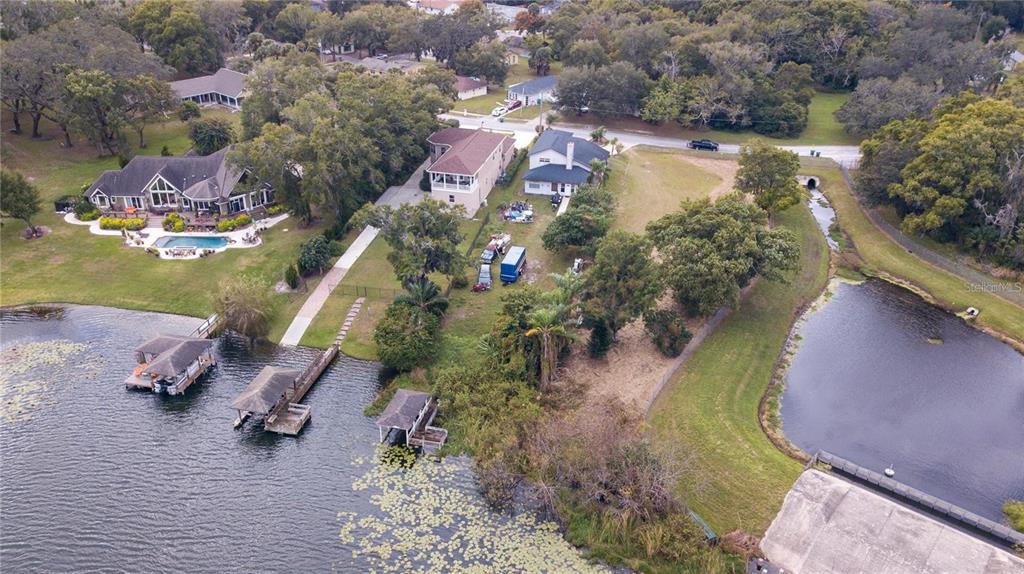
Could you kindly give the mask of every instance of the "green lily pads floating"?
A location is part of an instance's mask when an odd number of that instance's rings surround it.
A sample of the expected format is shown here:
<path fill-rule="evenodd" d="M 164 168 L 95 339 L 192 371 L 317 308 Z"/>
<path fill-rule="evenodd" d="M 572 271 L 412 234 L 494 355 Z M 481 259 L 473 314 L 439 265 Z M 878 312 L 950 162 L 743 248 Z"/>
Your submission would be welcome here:
<path fill-rule="evenodd" d="M 605 568 L 590 562 L 562 537 L 553 523 L 538 521 L 532 514 L 526 513 L 510 517 L 493 513 L 473 491 L 457 486 L 470 470 L 467 460 L 448 458 L 441 462 L 420 458 L 412 468 L 376 463 L 352 485 L 352 489 L 372 491 L 370 499 L 379 512 L 372 516 L 360 516 L 352 512 L 339 512 L 339 540 L 352 549 L 353 558 L 368 562 L 374 573 L 411 572 L 422 573 L 489 572 L 608 572 Z"/>
<path fill-rule="evenodd" d="M 0 371 L 0 419 L 9 424 L 30 420 L 33 412 L 54 401 L 52 389 L 53 384 L 72 375 L 72 369 L 79 373 L 83 366 L 79 361 L 72 365 L 68 361 L 74 355 L 82 352 L 89 348 L 85 344 L 59 340 L 34 342 L 10 347 L 0 352 L 0 363 L 3 367 Z"/>

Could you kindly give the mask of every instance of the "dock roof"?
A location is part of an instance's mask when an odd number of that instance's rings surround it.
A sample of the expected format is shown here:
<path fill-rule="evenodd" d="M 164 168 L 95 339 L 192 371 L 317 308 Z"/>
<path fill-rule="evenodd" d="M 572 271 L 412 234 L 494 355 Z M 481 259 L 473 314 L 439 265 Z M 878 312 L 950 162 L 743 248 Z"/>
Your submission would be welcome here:
<path fill-rule="evenodd" d="M 420 412 L 431 398 L 430 393 L 405 389 L 399 389 L 377 420 L 378 426 L 388 428 L 398 428 L 408 430 L 413 427 Z"/>
<path fill-rule="evenodd" d="M 261 414 L 266 414 L 276 405 L 285 391 L 294 384 L 301 373 L 298 369 L 284 368 L 272 366 L 265 366 L 246 388 L 232 403 L 232 407 L 238 410 Z"/>
<path fill-rule="evenodd" d="M 161 351 L 143 351 L 157 354 L 156 358 L 142 372 L 164 377 L 174 376 L 186 370 L 189 365 L 212 347 L 213 341 L 205 339 L 181 337 L 182 341 Z M 162 341 L 160 345 L 166 343 Z"/>

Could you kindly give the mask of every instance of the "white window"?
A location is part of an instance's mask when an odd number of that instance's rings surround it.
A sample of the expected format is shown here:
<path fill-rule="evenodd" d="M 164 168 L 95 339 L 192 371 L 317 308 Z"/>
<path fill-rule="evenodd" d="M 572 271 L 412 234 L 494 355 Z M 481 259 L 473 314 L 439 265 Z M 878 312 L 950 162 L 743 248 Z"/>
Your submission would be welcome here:
<path fill-rule="evenodd" d="M 550 163 L 550 158 L 539 158 L 539 163 Z"/>
<path fill-rule="evenodd" d="M 109 203 L 107 196 L 101 193 L 98 193 L 93 196 L 93 203 L 98 207 L 108 207 Z"/>
<path fill-rule="evenodd" d="M 244 196 L 239 196 L 231 199 L 229 203 L 229 213 L 233 213 L 245 210 L 244 203 Z"/>
<path fill-rule="evenodd" d="M 263 204 L 262 193 L 258 192 L 253 192 L 249 194 L 250 196 L 250 203 L 253 207 L 257 207 Z"/>
<path fill-rule="evenodd" d="M 449 202 L 451 203 L 455 203 L 455 196 L 453 195 L 449 195 L 448 198 Z"/>
<path fill-rule="evenodd" d="M 531 189 L 540 189 L 540 184 L 536 182 L 529 182 L 527 186 Z"/>
<path fill-rule="evenodd" d="M 125 207 L 133 207 L 141 210 L 144 206 L 143 198 L 139 197 L 125 197 Z"/>

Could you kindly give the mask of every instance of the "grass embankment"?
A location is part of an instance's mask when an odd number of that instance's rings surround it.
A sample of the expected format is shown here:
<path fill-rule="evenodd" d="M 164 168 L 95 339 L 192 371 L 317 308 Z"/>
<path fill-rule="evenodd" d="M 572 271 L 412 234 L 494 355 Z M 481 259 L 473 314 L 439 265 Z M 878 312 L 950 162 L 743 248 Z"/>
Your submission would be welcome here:
<path fill-rule="evenodd" d="M 684 499 L 720 534 L 738 528 L 756 534 L 764 532 L 801 469 L 801 465 L 775 448 L 758 423 L 758 407 L 772 377 L 774 367 L 798 311 L 818 296 L 828 278 L 828 251 L 823 237 L 809 211 L 800 204 L 777 216 L 776 223 L 797 233 L 801 247 L 801 263 L 788 284 L 759 280 L 739 307 L 703 343 L 656 401 L 649 418 L 654 439 L 679 446 L 686 455 L 693 457 L 694 477 L 679 486 Z"/>
<path fill-rule="evenodd" d="M 106 169 L 118 169 L 116 158 L 96 157 L 95 149 L 82 140 L 71 150 L 60 148 L 59 139 L 32 140 L 29 135 L 3 134 L 3 167 L 21 172 L 39 188 L 42 208 L 34 223 L 49 227 L 53 232 L 40 240 L 24 241 L 19 235 L 25 227 L 18 221 L 5 219 L 0 234 L 3 253 L 0 262 L 0 304 L 9 305 L 55 302 L 101 305 L 205 317 L 212 309 L 212 298 L 224 280 L 237 275 L 258 276 L 269 284 L 279 281 L 286 266 L 295 260 L 301 243 L 316 233 L 317 229 L 296 229 L 296 221 L 291 218 L 265 232 L 263 246 L 247 249 L 231 249 L 208 258 L 188 261 L 157 260 L 139 248 L 123 246 L 120 237 L 91 235 L 86 227 L 64 223 L 63 216 L 53 212 L 53 200 L 65 194 L 78 194 L 84 183 L 91 183 Z M 157 155 L 165 144 L 173 154 L 183 154 L 190 146 L 186 124 L 173 120 L 152 125 L 145 130 L 148 147 L 138 153 Z M 302 293 L 275 295 L 270 338 L 278 341 L 306 295 Z M 203 110 L 204 116 L 223 116 L 237 122 L 237 115 L 222 110 Z M 42 129 L 47 136 L 57 136 L 58 128 L 44 122 Z M 5 115 L 4 132 L 8 128 Z"/>
<path fill-rule="evenodd" d="M 1008 521 L 1013 528 L 1024 533 L 1024 501 L 1018 500 L 1007 500 L 1003 506 L 1003 511 Z"/>
<path fill-rule="evenodd" d="M 906 250 L 887 236 L 868 219 L 837 168 L 821 170 L 820 174 L 823 179 L 822 189 L 836 211 L 838 225 L 851 239 L 857 253 L 863 261 L 862 271 L 869 275 L 884 275 L 907 283 L 916 290 L 930 295 L 937 304 L 954 312 L 961 312 L 972 306 L 982 310 L 976 323 L 1024 343 L 1024 309 L 994 294 L 974 289 L 961 278 L 931 265 Z"/>
<path fill-rule="evenodd" d="M 849 97 L 850 93 L 835 93 L 817 92 L 809 105 L 807 128 L 796 138 L 776 138 L 763 135 L 750 130 L 736 130 L 698 129 L 672 122 L 656 125 L 649 124 L 637 118 L 606 117 L 595 114 L 577 115 L 570 112 L 562 114 L 562 121 L 569 124 L 604 125 L 608 128 L 674 138 L 691 139 L 708 138 L 720 143 L 731 144 L 744 144 L 758 138 L 777 145 L 858 145 L 861 139 L 846 133 L 833 114 Z"/>
<path fill-rule="evenodd" d="M 618 202 L 614 226 L 635 233 L 643 233 L 648 222 L 677 209 L 682 201 L 707 198 L 709 194 L 722 180 L 718 175 L 700 168 L 687 160 L 685 154 L 673 150 L 638 147 L 611 158 L 607 186 L 615 195 Z"/>

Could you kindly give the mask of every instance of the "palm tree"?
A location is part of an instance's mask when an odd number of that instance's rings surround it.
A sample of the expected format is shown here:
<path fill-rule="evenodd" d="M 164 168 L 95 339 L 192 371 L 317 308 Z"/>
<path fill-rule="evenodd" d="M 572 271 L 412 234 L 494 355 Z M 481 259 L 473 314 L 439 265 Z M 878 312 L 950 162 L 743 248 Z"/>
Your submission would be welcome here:
<path fill-rule="evenodd" d="M 600 185 L 604 183 L 604 180 L 608 170 L 608 165 L 605 161 L 595 158 L 590 161 L 589 167 L 592 175 L 593 183 Z"/>
<path fill-rule="evenodd" d="M 235 278 L 222 286 L 214 303 L 215 311 L 223 318 L 225 327 L 230 329 L 246 337 L 250 347 L 259 338 L 264 337 L 269 331 L 270 308 L 269 291 L 266 285 L 253 278 Z"/>
<path fill-rule="evenodd" d="M 550 304 L 565 307 L 568 312 L 577 294 L 579 293 L 583 286 L 583 280 L 581 275 L 569 272 L 564 274 L 551 273 L 549 276 L 556 285 L 556 289 L 545 293 L 544 295 Z"/>
<path fill-rule="evenodd" d="M 438 286 L 426 277 L 421 277 L 404 282 L 403 286 L 406 292 L 396 297 L 395 302 L 412 306 L 425 312 L 440 316 L 444 314 L 449 305 L 448 299 L 442 295 Z"/>
<path fill-rule="evenodd" d="M 552 379 L 554 370 L 557 365 L 558 356 L 563 347 L 574 339 L 574 335 L 567 329 L 565 322 L 566 309 L 561 304 L 535 310 L 527 317 L 530 327 L 524 334 L 528 337 L 538 337 L 541 347 L 541 360 L 540 387 L 542 391 L 547 389 Z"/>
<path fill-rule="evenodd" d="M 590 136 L 592 142 L 599 143 L 603 140 L 608 128 L 604 126 L 600 126 L 591 131 Z"/>

